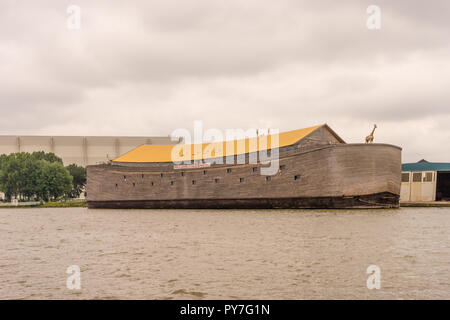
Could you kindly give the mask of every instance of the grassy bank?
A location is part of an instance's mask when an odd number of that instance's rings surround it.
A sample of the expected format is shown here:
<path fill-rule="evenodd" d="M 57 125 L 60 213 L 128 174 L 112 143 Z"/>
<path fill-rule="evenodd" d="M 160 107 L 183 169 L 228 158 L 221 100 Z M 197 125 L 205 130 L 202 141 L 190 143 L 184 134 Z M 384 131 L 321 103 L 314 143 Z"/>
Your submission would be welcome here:
<path fill-rule="evenodd" d="M 87 207 L 86 201 L 84 200 L 79 200 L 79 201 L 59 202 L 50 202 L 38 205 L 37 207 L 40 208 L 56 208 L 75 207 Z"/>
<path fill-rule="evenodd" d="M 0 205 L 0 209 L 3 208 L 58 208 L 79 207 L 87 207 L 86 201 L 84 200 L 76 200 L 78 201 L 58 202 L 50 202 L 39 204 L 22 204 L 16 205 L 18 206 L 7 204 L 9 205 Z"/>
<path fill-rule="evenodd" d="M 403 207 L 450 207 L 450 202 L 448 201 L 437 201 L 433 202 L 408 202 L 400 203 L 400 206 Z"/>

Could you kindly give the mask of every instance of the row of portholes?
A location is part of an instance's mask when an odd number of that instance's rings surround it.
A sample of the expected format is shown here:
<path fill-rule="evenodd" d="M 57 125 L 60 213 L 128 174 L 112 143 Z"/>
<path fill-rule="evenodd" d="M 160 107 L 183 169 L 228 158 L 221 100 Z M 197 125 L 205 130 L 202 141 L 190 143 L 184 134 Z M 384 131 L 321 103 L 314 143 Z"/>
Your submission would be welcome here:
<path fill-rule="evenodd" d="M 299 180 L 300 180 L 301 175 L 294 175 L 294 180 L 298 181 Z M 239 182 L 241 183 L 245 182 L 245 178 L 239 178 Z M 271 181 L 271 176 L 266 176 L 265 179 L 267 181 Z M 215 183 L 219 183 L 220 182 L 220 178 L 216 178 L 214 179 Z M 196 180 L 192 180 L 192 185 L 196 185 L 197 183 L 197 181 Z M 170 181 L 170 185 L 174 185 L 175 184 L 174 181 Z M 134 182 L 132 184 L 134 188 L 136 185 L 136 183 Z M 116 189 L 118 187 L 118 183 L 116 183 L 115 185 Z M 154 182 L 152 180 L 151 185 L 154 186 Z M 126 181 L 126 178 L 125 179 Z"/>
<path fill-rule="evenodd" d="M 286 165 L 280 165 L 280 171 L 281 171 L 286 169 Z M 253 172 L 257 172 L 258 168 L 259 167 L 253 167 L 252 170 Z M 232 169 L 231 168 L 227 168 L 226 171 L 227 173 L 231 173 L 232 171 Z M 181 172 L 181 176 L 185 176 L 185 171 Z M 205 175 L 207 174 L 207 170 L 204 170 L 203 173 L 203 175 Z M 164 174 L 162 173 L 160 173 L 160 177 L 163 178 L 164 176 Z M 125 174 L 123 177 L 126 182 L 127 178 Z M 141 174 L 141 178 L 144 179 L 144 174 Z"/>

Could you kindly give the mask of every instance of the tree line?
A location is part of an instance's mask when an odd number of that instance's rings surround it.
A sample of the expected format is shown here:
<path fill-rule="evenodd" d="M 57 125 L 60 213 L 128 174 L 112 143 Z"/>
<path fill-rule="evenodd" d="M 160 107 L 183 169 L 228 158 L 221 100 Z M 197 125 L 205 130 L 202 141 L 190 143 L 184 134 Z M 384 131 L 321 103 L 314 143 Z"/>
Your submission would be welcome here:
<path fill-rule="evenodd" d="M 21 200 L 51 201 L 58 200 L 62 198 L 78 198 L 83 190 L 86 183 L 86 172 L 85 168 L 72 164 L 68 166 L 64 167 L 62 159 L 58 157 L 53 153 L 46 153 L 42 151 L 30 153 L 24 152 L 0 155 L 0 192 L 3 192 L 7 201 L 11 201 L 12 197 Z"/>

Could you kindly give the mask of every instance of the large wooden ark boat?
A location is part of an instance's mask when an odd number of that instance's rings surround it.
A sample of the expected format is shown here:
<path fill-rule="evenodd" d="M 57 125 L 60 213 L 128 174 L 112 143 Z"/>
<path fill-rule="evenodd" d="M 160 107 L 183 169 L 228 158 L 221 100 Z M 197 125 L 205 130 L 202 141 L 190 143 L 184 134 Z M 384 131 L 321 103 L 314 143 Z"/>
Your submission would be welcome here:
<path fill-rule="evenodd" d="M 87 166 L 87 202 L 89 208 L 394 208 L 399 206 L 401 167 L 401 148 L 390 144 L 364 143 L 346 144 L 328 125 L 327 124 L 261 137 L 237 140 L 230 144 L 226 142 L 205 143 L 200 145 L 143 145 L 106 164 Z M 173 163 L 174 148 L 182 148 L 175 153 L 188 161 Z M 268 174 L 262 172 L 275 165 L 277 169 Z M 272 157 L 275 152 L 278 157 Z"/>

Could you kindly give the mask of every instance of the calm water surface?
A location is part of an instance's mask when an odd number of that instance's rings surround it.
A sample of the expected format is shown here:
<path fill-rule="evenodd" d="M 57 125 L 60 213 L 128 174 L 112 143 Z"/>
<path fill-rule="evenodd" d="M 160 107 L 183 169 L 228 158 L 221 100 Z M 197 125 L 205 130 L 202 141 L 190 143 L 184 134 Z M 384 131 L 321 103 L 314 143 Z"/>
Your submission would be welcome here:
<path fill-rule="evenodd" d="M 251 210 L 90 210 L 85 208 L 31 209 L 0 209 L 0 299 L 304 299 L 404 299 L 425 298 L 450 299 L 450 208 L 405 208 L 397 210 L 353 211 Z M 72 264 L 81 267 L 81 290 L 75 291 L 66 288 L 66 268 Z M 368 290 L 366 269 L 371 263 L 381 267 L 381 290 Z"/>

